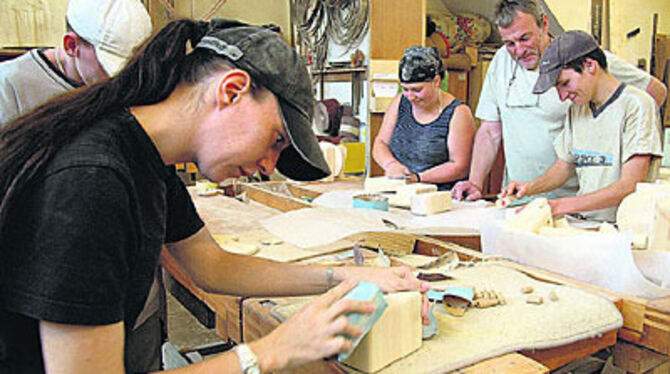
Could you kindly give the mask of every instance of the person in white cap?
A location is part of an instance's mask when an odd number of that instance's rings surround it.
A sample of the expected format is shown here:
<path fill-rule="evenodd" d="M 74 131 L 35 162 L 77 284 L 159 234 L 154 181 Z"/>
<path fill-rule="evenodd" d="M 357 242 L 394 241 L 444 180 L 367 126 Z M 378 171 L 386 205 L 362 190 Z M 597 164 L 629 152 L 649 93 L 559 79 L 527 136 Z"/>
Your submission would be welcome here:
<path fill-rule="evenodd" d="M 133 49 L 151 34 L 152 28 L 150 16 L 139 0 L 70 0 L 66 12 L 67 30 L 62 39 L 62 44 L 53 48 L 31 50 L 15 59 L 0 64 L 0 127 L 22 114 L 42 104 L 53 97 L 84 85 L 91 85 L 101 80 L 114 75 L 123 67 L 132 53 Z"/>
<path fill-rule="evenodd" d="M 13 60 L 0 64 L 0 128 L 15 118 L 43 104 L 52 98 L 79 87 L 91 85 L 117 74 L 132 55 L 134 48 L 151 35 L 152 29 L 151 19 L 146 9 L 139 0 L 70 0 L 66 12 L 66 31 L 62 38 L 62 45 L 45 49 L 34 49 Z M 130 366 L 137 371 L 145 371 L 159 368 L 162 338 L 155 333 L 162 328 L 159 318 L 161 285 L 158 275 L 145 306 L 127 340 Z"/>

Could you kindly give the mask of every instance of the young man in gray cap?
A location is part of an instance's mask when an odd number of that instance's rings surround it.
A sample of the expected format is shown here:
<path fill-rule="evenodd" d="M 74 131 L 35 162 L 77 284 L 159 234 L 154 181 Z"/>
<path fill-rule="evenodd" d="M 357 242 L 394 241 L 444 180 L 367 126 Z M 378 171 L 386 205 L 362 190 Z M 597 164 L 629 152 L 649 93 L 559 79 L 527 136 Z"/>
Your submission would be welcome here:
<path fill-rule="evenodd" d="M 468 181 L 458 182 L 451 191 L 455 198 L 480 199 L 484 181 L 492 166 L 502 143 L 505 155 L 505 181 L 529 181 L 541 175 L 555 162 L 556 156 L 552 145 L 555 138 L 561 131 L 569 103 L 561 102 L 552 91 L 539 95 L 531 93 L 538 76 L 538 64 L 550 40 L 548 19 L 534 0 L 500 0 L 496 7 L 495 20 L 505 45 L 496 54 L 489 67 L 475 114 L 482 122 L 475 138 L 472 162 Z M 620 81 L 645 91 L 660 105 L 666 98 L 666 88 L 660 81 L 610 53 L 605 51 L 609 72 Z M 562 187 L 547 193 L 548 197 L 574 196 L 578 188 L 574 177 Z"/>
<path fill-rule="evenodd" d="M 139 0 L 70 0 L 66 12 L 67 30 L 62 39 L 62 46 L 45 49 L 34 49 L 15 59 L 0 64 L 0 127 L 22 114 L 45 102 L 55 96 L 84 85 L 90 85 L 115 74 L 120 70 L 131 55 L 134 48 L 151 34 L 152 29 L 150 16 Z"/>
<path fill-rule="evenodd" d="M 615 222 L 617 208 L 622 199 L 635 190 L 636 183 L 647 181 L 649 176 L 655 174 L 651 162 L 655 157 L 662 157 L 659 127 L 660 119 L 658 109 L 651 97 L 637 88 L 620 82 L 608 72 L 606 56 L 591 36 L 581 31 L 567 31 L 552 41 L 543 55 L 540 64 L 540 73 L 533 92 L 540 95 L 555 86 L 561 101 L 571 101 L 564 128 L 556 139 L 554 146 L 558 158 L 552 167 L 541 176 L 529 182 L 512 182 L 503 190 L 503 196 L 514 194 L 518 197 L 550 191 L 560 186 L 577 171 L 579 190 L 576 197 L 566 197 L 549 201 L 554 215 L 580 213 L 585 219 Z"/>

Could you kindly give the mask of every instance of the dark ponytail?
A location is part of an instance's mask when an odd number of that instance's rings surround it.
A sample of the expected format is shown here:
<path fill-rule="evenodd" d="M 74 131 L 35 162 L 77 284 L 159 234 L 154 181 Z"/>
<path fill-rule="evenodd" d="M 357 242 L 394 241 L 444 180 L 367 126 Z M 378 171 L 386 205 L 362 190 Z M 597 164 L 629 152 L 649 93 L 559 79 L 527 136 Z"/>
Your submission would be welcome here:
<path fill-rule="evenodd" d="M 138 47 L 133 57 L 119 75 L 90 87 L 79 89 L 58 97 L 44 104 L 27 114 L 14 120 L 0 131 L 0 234 L 13 199 L 23 188 L 49 161 L 61 147 L 69 142 L 83 130 L 92 125 L 95 119 L 106 113 L 133 106 L 157 103 L 167 98 L 181 79 L 184 62 L 187 56 L 187 41 L 193 46 L 203 37 L 209 27 L 208 23 L 190 20 L 178 20 L 170 23 L 151 38 Z"/>

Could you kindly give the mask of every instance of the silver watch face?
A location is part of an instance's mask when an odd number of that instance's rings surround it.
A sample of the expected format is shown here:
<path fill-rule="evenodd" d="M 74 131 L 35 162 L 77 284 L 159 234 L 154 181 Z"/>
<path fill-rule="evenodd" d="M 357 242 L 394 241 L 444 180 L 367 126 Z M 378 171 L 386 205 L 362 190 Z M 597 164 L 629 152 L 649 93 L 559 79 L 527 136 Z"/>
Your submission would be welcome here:
<path fill-rule="evenodd" d="M 255 365 L 251 367 L 250 367 L 245 370 L 244 374 L 261 374 L 260 368 L 256 365 Z"/>
<path fill-rule="evenodd" d="M 243 344 L 236 347 L 235 350 L 240 360 L 240 365 L 242 369 L 244 374 L 261 374 L 257 359 L 255 355 L 247 345 Z"/>

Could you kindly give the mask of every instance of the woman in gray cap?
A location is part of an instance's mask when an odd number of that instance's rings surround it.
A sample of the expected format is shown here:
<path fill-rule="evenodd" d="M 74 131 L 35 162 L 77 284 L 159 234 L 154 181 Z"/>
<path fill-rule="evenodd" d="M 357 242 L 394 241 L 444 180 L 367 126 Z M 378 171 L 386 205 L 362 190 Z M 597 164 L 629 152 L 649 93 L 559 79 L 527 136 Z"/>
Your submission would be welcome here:
<path fill-rule="evenodd" d="M 467 177 L 470 166 L 471 152 L 475 130 L 473 117 L 469 108 L 452 95 L 440 89 L 441 82 L 444 77 L 441 60 L 435 47 L 424 47 L 414 46 L 406 49 L 399 65 L 399 76 L 403 93 L 396 96 L 387 109 L 378 135 L 374 141 L 373 157 L 389 177 L 407 177 L 410 182 L 434 183 L 442 190 L 450 189 L 454 183 Z"/>
<path fill-rule="evenodd" d="M 311 129 L 312 99 L 310 78 L 299 57 L 275 32 L 231 21 L 200 22 L 181 20 L 172 22 L 141 46 L 127 66 L 113 78 L 55 99 L 7 125 L 0 134 L 0 372 L 119 373 L 133 371 L 128 366 L 123 337 L 134 324 L 147 296 L 163 243 L 200 287 L 210 292 L 246 296 L 326 293 L 265 337 L 178 372 L 254 373 L 272 371 L 325 357 L 350 348 L 352 343 L 342 335 L 358 336 L 361 332 L 342 315 L 349 312 L 371 312 L 371 303 L 345 301 L 340 298 L 362 278 L 378 284 L 384 291 L 427 289 L 405 268 L 320 267 L 282 264 L 221 251 L 201 221 L 186 190 L 171 164 L 196 161 L 201 172 L 212 180 L 251 174 L 258 170 L 270 175 L 275 167 L 293 179 L 318 179 L 329 173 Z"/>

